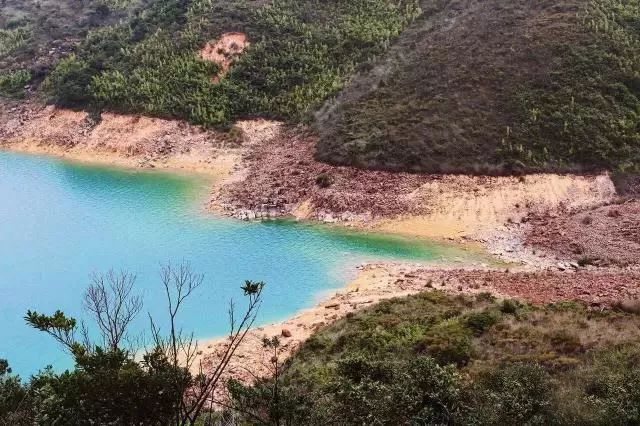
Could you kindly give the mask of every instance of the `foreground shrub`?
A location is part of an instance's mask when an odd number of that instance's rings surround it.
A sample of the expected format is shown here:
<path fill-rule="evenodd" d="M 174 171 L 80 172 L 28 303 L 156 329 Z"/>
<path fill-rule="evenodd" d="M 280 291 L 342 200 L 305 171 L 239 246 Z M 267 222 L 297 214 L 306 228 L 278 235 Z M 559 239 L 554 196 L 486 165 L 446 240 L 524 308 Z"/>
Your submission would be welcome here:
<path fill-rule="evenodd" d="M 16 70 L 18 71 L 6 72 L 0 72 L 0 95 L 12 97 L 22 97 L 24 94 L 24 86 L 30 82 L 31 78 L 30 72 L 25 70 Z"/>
<path fill-rule="evenodd" d="M 468 414 L 478 423 L 488 425 L 499 424 L 521 425 L 548 424 L 552 418 L 551 403 L 553 388 L 550 376 L 539 365 L 515 363 L 503 366 L 493 371 L 489 371 L 479 378 L 472 391 L 473 403 L 473 412 Z"/>

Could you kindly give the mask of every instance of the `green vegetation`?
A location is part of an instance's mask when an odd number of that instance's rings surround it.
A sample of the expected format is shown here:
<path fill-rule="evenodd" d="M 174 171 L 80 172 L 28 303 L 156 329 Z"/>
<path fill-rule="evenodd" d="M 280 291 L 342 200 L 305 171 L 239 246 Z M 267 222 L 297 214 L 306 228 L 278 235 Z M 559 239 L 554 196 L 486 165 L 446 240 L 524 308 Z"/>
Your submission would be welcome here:
<path fill-rule="evenodd" d="M 516 98 L 516 107 L 521 113 L 520 121 L 515 123 L 513 136 L 505 139 L 502 154 L 534 167 L 552 165 L 564 168 L 574 164 L 602 168 L 612 168 L 622 171 L 640 171 L 640 1 L 622 2 L 608 0 L 591 0 L 579 17 L 579 24 L 586 33 L 582 42 L 558 47 L 559 65 L 551 71 L 550 81 L 524 86 Z"/>
<path fill-rule="evenodd" d="M 0 56 L 8 55 L 26 44 L 30 31 L 26 28 L 16 28 L 14 29 L 7 29 L 9 30 L 0 29 Z"/>
<path fill-rule="evenodd" d="M 56 374 L 49 366 L 24 383 L 12 374 L 7 360 L 0 360 L 0 425 L 173 425 L 178 426 L 211 424 L 213 413 L 209 402 L 230 360 L 254 321 L 260 305 L 264 283 L 247 281 L 241 288 L 247 300 L 246 309 L 238 312 L 232 303 L 229 312 L 231 323 L 228 345 L 210 374 L 193 373 L 198 370 L 195 361 L 199 350 L 192 334 L 184 334 L 179 328 L 177 319 L 187 300 L 204 281 L 204 277 L 193 272 L 187 263 L 176 266 L 167 265 L 161 269 L 163 291 L 166 295 L 168 318 L 160 323 L 152 317 L 146 346 L 136 340 L 130 325 L 143 309 L 143 299 L 135 293 L 135 276 L 127 273 L 110 273 L 95 276 L 84 297 L 84 306 L 95 322 L 95 330 L 58 310 L 51 316 L 28 310 L 25 320 L 30 326 L 52 337 L 74 357 L 75 369 Z M 166 326 L 167 330 L 162 332 L 159 324 Z"/>
<path fill-rule="evenodd" d="M 161 275 L 167 296 L 169 319 L 166 335 L 161 334 L 156 321 L 151 321 L 151 346 L 136 357 L 127 347 L 132 342 L 128 327 L 142 308 L 142 299 L 134 293 L 135 277 L 126 273 L 97 275 L 85 296 L 85 306 L 94 318 L 98 333 L 95 340 L 79 322 L 59 311 L 50 316 L 28 311 L 26 323 L 54 338 L 75 357 L 75 369 L 58 374 L 48 367 L 23 384 L 4 360 L 0 360 L 0 424 L 220 425 L 224 424 L 323 425 L 395 424 L 532 425 L 624 425 L 640 423 L 640 310 L 624 309 L 594 311 L 571 301 L 538 308 L 510 300 L 500 302 L 487 293 L 471 296 L 451 296 L 435 291 L 385 301 L 349 316 L 315 333 L 290 360 L 279 360 L 280 336 L 263 338 L 263 343 L 273 374 L 248 386 L 234 380 L 227 382 L 227 399 L 213 393 L 228 362 L 254 320 L 264 283 L 246 282 L 242 289 L 249 300 L 244 314 L 236 318 L 229 339 L 229 349 L 211 375 L 192 374 L 197 350 L 192 337 L 177 331 L 175 321 L 185 300 L 202 284 L 203 278 L 185 265 L 164 268 Z M 209 406 L 210 398 L 216 398 L 218 407 Z"/>
<path fill-rule="evenodd" d="M 638 77 L 640 62 L 639 3 L 613 0 L 570 0 L 532 3 L 518 0 L 507 4 L 497 1 L 477 3 L 465 2 L 464 12 L 445 6 L 423 16 L 413 27 L 403 33 L 394 46 L 371 72 L 355 79 L 320 117 L 318 127 L 321 137 L 316 157 L 328 162 L 372 168 L 433 172 L 502 173 L 544 170 L 574 171 L 608 169 L 633 172 L 640 170 L 640 99 Z M 441 24 L 448 17 L 452 25 Z"/>
<path fill-rule="evenodd" d="M 538 308 L 512 301 L 497 302 L 488 295 L 451 297 L 438 292 L 429 292 L 406 298 L 387 301 L 337 322 L 312 336 L 295 356 L 281 366 L 275 377 L 247 387 L 235 382 L 231 385 L 232 405 L 251 424 L 259 423 L 256 418 L 269 424 L 461 424 L 483 425 L 504 424 L 582 424 L 586 425 L 637 424 L 640 420 L 639 401 L 640 361 L 640 315 L 613 311 L 591 312 L 580 304 L 567 303 Z"/>
<path fill-rule="evenodd" d="M 61 62 L 49 78 L 45 88 L 52 102 L 69 106 L 93 106 L 125 112 L 141 112 L 152 115 L 185 118 L 195 123 L 207 125 L 226 125 L 239 116 L 252 115 L 274 116 L 292 120 L 307 120 L 326 98 L 340 90 L 344 83 L 357 68 L 383 51 L 394 37 L 421 12 L 415 1 L 392 2 L 387 0 L 342 2 L 334 0 L 325 2 L 282 0 L 262 5 L 241 1 L 227 2 L 208 0 L 181 2 L 174 0 L 157 0 L 150 8 L 137 12 L 125 23 L 91 32 L 80 46 L 75 56 Z M 218 65 L 199 59 L 198 51 L 207 41 L 214 40 L 226 31 L 245 31 L 251 44 L 247 52 L 240 58 L 227 76 L 215 83 L 212 78 L 219 72 Z"/>
<path fill-rule="evenodd" d="M 6 19 L 0 19 L 0 68 L 4 73 L 27 69 L 36 85 L 48 76 L 43 88 L 48 101 L 64 106 L 181 118 L 207 126 L 229 127 L 239 117 L 261 116 L 314 124 L 320 136 L 316 157 L 326 162 L 400 171 L 482 173 L 496 174 L 541 171 L 585 171 L 606 169 L 633 174 L 640 169 L 640 108 L 638 75 L 640 71 L 639 7 L 638 1 L 596 0 L 566 0 L 533 4 L 524 0 L 450 3 L 432 0 L 302 0 L 94 0 L 83 3 L 76 21 L 72 3 L 43 0 L 36 8 L 8 0 Z M 201 59 L 198 52 L 207 43 L 228 32 L 246 32 L 250 45 L 223 77 L 218 65 Z"/>
<path fill-rule="evenodd" d="M 7 72 L 0 72 L 0 95 L 15 97 L 20 97 L 24 96 L 24 87 L 31 81 L 31 73 L 25 70 L 17 70 L 19 71 Z"/>

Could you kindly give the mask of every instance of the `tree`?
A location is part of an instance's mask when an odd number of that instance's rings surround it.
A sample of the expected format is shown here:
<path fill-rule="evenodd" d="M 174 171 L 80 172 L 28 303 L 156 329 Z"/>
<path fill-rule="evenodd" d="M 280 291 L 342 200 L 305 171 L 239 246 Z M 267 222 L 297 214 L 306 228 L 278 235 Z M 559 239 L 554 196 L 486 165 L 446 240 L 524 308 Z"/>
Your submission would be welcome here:
<path fill-rule="evenodd" d="M 186 300 L 204 283 L 204 276 L 193 271 L 188 263 L 183 262 L 177 266 L 169 264 L 161 269 L 161 281 L 166 294 L 169 329 L 164 336 L 156 322 L 150 317 L 153 346 L 139 361 L 130 349 L 121 347 L 128 340 L 131 323 L 142 309 L 142 299 L 134 293 L 135 276 L 125 272 L 94 276 L 84 298 L 85 308 L 93 317 L 101 336 L 99 344 L 92 342 L 86 327 L 81 323 L 59 311 L 50 316 L 29 310 L 25 318 L 29 325 L 48 334 L 70 351 L 76 362 L 75 370 L 58 375 L 48 372 L 33 379 L 32 387 L 48 394 L 41 408 L 46 423 L 54 421 L 60 424 L 80 424 L 194 425 L 213 402 L 213 395 L 222 379 L 227 367 L 255 320 L 262 301 L 263 282 L 246 281 L 241 288 L 248 301 L 246 308 L 238 318 L 233 299 L 229 306 L 230 334 L 225 349 L 217 364 L 209 371 L 205 371 L 201 362 L 196 366 L 197 344 L 192 333 L 185 333 L 177 327 L 178 316 Z"/>
<path fill-rule="evenodd" d="M 142 297 L 132 294 L 136 278 L 135 275 L 124 272 L 116 273 L 112 270 L 105 275 L 93 275 L 91 284 L 85 293 L 84 302 L 85 309 L 92 313 L 102 335 L 103 346 L 113 350 L 119 348 L 123 340 L 128 340 L 127 330 L 132 321 L 140 312 L 143 306 Z"/>
<path fill-rule="evenodd" d="M 176 320 L 185 299 L 191 295 L 203 282 L 203 276 L 193 272 L 188 264 L 183 263 L 175 267 L 168 265 L 162 268 L 161 275 L 166 296 L 169 316 L 169 335 L 163 336 L 152 318 L 150 319 L 155 348 L 167 358 L 176 372 L 183 372 L 174 377 L 174 385 L 180 398 L 176 403 L 177 408 L 174 418 L 176 426 L 191 425 L 195 424 L 205 408 L 213 404 L 214 394 L 229 363 L 255 321 L 262 302 L 262 292 L 266 284 L 247 280 L 241 288 L 247 298 L 248 302 L 243 314 L 237 318 L 235 303 L 231 300 L 228 312 L 230 323 L 229 337 L 223 353 L 211 371 L 205 372 L 201 362 L 195 365 L 198 348 L 192 333 L 185 335 L 176 325 Z M 197 369 L 197 374 L 192 378 L 191 372 Z"/>

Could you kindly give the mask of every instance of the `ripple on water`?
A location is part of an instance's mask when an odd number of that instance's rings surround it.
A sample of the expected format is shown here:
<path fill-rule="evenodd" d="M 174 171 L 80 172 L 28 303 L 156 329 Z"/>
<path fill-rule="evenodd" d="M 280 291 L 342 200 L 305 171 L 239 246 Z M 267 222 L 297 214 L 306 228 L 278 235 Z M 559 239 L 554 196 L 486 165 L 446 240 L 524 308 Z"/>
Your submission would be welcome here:
<path fill-rule="evenodd" d="M 124 269 L 137 273 L 137 288 L 144 294 L 145 310 L 160 318 L 165 305 L 158 277 L 159 264 L 187 259 L 197 271 L 205 274 L 205 283 L 183 310 L 182 326 L 202 337 L 224 334 L 227 327 L 227 303 L 233 297 L 242 306 L 239 287 L 245 279 L 262 280 L 267 283 L 264 304 L 259 319 L 262 324 L 281 319 L 313 303 L 318 293 L 342 286 L 355 270 L 346 267 L 370 259 L 391 259 L 419 261 L 460 258 L 471 259 L 474 255 L 453 247 L 405 239 L 359 233 L 286 221 L 246 223 L 204 214 L 200 209 L 207 189 L 201 178 L 157 172 L 146 172 L 80 165 L 48 158 L 0 152 L 0 322 L 0 358 L 8 358 L 19 374 L 30 374 L 51 363 L 58 368 L 69 366 L 71 362 L 50 339 L 27 327 L 22 319 L 27 309 L 49 312 L 59 308 L 76 317 L 82 317 L 81 299 L 92 272 L 104 272 L 111 268 Z M 146 315 L 141 315 L 135 326 L 140 330 L 146 326 Z"/>

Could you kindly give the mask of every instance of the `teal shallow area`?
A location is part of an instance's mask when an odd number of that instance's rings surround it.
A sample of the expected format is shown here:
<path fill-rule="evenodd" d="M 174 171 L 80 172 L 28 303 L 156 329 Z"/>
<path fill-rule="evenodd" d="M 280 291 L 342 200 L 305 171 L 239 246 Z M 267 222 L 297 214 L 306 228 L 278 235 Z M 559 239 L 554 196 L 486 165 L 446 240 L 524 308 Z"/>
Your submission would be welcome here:
<path fill-rule="evenodd" d="M 135 325 L 139 331 L 146 327 L 147 312 L 159 318 L 164 311 L 164 296 L 159 279 L 159 266 L 167 262 L 189 261 L 195 270 L 205 274 L 205 282 L 183 309 L 182 326 L 200 337 L 223 336 L 228 326 L 226 311 L 229 299 L 234 298 L 241 308 L 243 300 L 239 286 L 247 279 L 266 281 L 267 285 L 259 322 L 266 323 L 281 319 L 315 303 L 322 292 L 342 286 L 355 272 L 353 265 L 368 260 L 454 261 L 463 262 L 478 261 L 482 256 L 455 247 L 399 238 L 345 231 L 327 227 L 285 221 L 249 223 L 216 217 L 204 212 L 202 206 L 209 185 L 200 177 L 89 166 L 42 157 L 0 152 L 0 358 L 8 358 L 16 373 L 28 375 L 49 364 L 57 369 L 69 367 L 72 362 L 49 337 L 25 326 L 23 317 L 28 308 L 47 313 L 60 309 L 77 318 L 86 317 L 82 309 L 82 297 L 91 273 L 122 269 L 137 273 L 137 288 L 144 296 L 144 313 Z"/>

